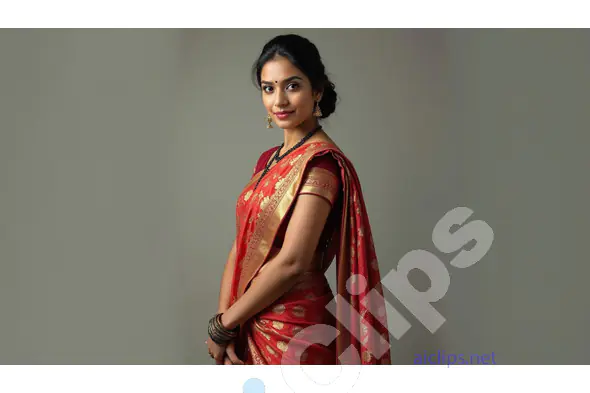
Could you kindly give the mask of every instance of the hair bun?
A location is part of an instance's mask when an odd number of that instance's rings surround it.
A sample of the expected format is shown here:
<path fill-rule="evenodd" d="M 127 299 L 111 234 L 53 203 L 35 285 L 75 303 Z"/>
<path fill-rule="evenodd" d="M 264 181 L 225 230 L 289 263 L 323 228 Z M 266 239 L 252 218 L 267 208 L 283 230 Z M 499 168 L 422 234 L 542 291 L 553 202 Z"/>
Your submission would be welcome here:
<path fill-rule="evenodd" d="M 319 106 L 322 113 L 321 118 L 326 118 L 333 113 L 334 113 L 337 101 L 338 96 L 335 90 L 335 85 L 327 77 L 326 80 L 325 85 L 321 100 L 320 99 Z"/>

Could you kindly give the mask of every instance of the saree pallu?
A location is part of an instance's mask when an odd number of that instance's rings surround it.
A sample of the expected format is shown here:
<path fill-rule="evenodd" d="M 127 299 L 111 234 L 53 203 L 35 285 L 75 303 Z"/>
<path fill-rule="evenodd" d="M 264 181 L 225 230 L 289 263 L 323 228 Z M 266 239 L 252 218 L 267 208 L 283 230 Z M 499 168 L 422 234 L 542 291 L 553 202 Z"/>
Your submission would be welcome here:
<path fill-rule="evenodd" d="M 262 172 L 254 174 L 238 198 L 236 209 L 236 260 L 231 289 L 230 306 L 238 301 L 265 266 L 280 250 L 273 246 L 275 238 L 302 188 L 321 196 L 335 192 L 328 189 L 333 183 L 322 181 L 322 174 L 311 175 L 306 169 L 313 158 L 328 154 L 335 158 L 340 168 L 341 202 L 339 206 L 339 225 L 330 243 L 320 255 L 316 265 L 320 268 L 305 273 L 294 286 L 272 304 L 242 325 L 235 345 L 239 355 L 246 364 L 391 364 L 390 351 L 384 302 L 378 265 L 369 222 L 359 180 L 353 165 L 335 145 L 325 142 L 316 142 L 302 145 L 269 170 L 256 189 L 254 187 Z M 335 256 L 338 292 L 335 297 L 324 274 Z"/>

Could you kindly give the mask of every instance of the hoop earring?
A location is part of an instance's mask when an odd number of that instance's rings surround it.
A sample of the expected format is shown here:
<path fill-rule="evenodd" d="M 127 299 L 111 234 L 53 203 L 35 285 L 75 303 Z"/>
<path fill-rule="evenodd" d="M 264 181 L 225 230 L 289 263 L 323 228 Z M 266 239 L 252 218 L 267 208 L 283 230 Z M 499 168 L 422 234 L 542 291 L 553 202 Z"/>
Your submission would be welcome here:
<path fill-rule="evenodd" d="M 315 107 L 314 110 L 313 115 L 316 117 L 321 117 L 322 115 L 321 109 L 320 109 L 319 105 L 319 101 L 316 101 L 314 107 Z"/>
<path fill-rule="evenodd" d="M 266 118 L 267 124 L 266 128 L 268 129 L 273 128 L 272 124 L 270 123 L 272 123 L 272 119 L 269 113 Z"/>

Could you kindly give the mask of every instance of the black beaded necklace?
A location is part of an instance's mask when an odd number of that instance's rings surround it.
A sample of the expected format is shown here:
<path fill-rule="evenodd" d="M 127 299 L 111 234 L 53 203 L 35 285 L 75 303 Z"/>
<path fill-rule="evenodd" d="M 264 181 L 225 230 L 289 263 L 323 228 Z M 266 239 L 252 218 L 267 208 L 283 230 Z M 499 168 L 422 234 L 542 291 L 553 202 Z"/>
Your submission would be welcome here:
<path fill-rule="evenodd" d="M 283 154 L 279 155 L 280 150 L 284 147 L 284 141 L 276 151 L 275 156 L 267 163 L 263 172 L 257 181 L 256 186 L 255 184 L 254 191 L 262 179 L 266 174 L 269 170 L 273 162 L 277 163 L 290 153 L 302 145 L 312 136 L 319 130 L 323 127 L 320 125 L 313 129 L 296 144 L 288 150 Z"/>

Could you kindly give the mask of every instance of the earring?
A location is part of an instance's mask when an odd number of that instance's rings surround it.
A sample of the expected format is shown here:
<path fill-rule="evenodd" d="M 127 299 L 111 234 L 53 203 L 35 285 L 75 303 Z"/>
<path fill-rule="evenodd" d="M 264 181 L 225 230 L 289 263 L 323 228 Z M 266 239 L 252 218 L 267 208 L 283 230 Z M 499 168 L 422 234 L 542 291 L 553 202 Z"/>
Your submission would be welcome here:
<path fill-rule="evenodd" d="M 315 103 L 315 107 L 313 115 L 316 117 L 321 117 L 322 115 L 321 109 L 320 109 L 319 105 L 319 101 L 316 101 Z"/>
<path fill-rule="evenodd" d="M 266 118 L 267 124 L 266 128 L 268 129 L 273 128 L 272 124 L 270 123 L 272 123 L 272 119 L 269 113 Z"/>

